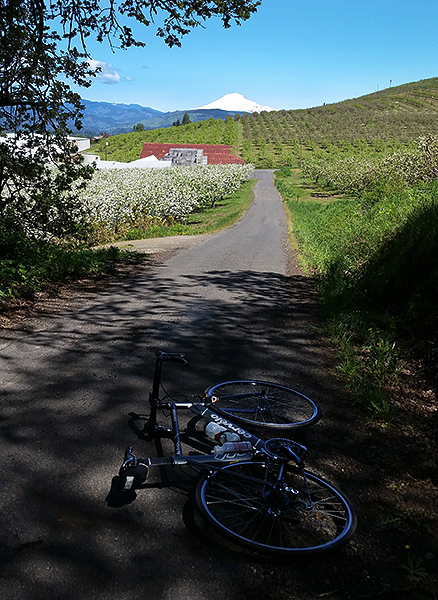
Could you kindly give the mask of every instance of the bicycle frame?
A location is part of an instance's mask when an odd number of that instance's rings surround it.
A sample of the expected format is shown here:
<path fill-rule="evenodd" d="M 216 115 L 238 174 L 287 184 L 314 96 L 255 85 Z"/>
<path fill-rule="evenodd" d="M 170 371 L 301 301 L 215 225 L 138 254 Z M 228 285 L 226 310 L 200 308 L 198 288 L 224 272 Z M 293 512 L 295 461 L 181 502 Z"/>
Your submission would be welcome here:
<path fill-rule="evenodd" d="M 141 488 L 151 467 L 188 465 L 200 474 L 194 497 L 200 515 L 218 532 L 231 541 L 252 551 L 286 556 L 318 554 L 329 552 L 346 544 L 355 531 L 356 521 L 354 509 L 343 493 L 330 483 L 305 469 L 303 455 L 307 448 L 289 439 L 273 437 L 265 441 L 238 424 L 247 420 L 234 412 L 235 400 L 239 410 L 241 400 L 256 398 L 255 413 L 251 404 L 242 403 L 242 412 L 257 415 L 270 404 L 263 405 L 271 390 L 274 399 L 278 389 L 291 393 L 291 398 L 305 398 L 301 393 L 273 383 L 250 380 L 240 380 L 217 384 L 207 389 L 203 396 L 193 396 L 193 400 L 178 401 L 169 394 L 160 400 L 161 373 L 163 361 L 173 361 L 184 365 L 188 364 L 182 354 L 157 353 L 152 390 L 149 395 L 150 415 L 145 431 L 149 439 L 168 437 L 173 440 L 174 451 L 172 455 L 137 458 L 129 447 L 126 451 L 117 482 L 118 489 L 125 492 Z M 198 454 L 184 454 L 178 412 L 186 410 L 207 422 L 205 436 L 214 446 L 210 455 L 203 447 Z M 254 427 L 263 427 L 264 431 L 275 429 L 277 424 L 275 411 L 271 411 L 271 422 L 254 418 Z M 157 410 L 169 412 L 170 426 L 165 428 L 157 423 Z M 281 422 L 289 432 L 296 425 L 294 421 Z M 313 402 L 313 417 L 308 421 L 315 422 L 319 416 Z M 190 438 L 190 421 L 186 430 Z"/>
<path fill-rule="evenodd" d="M 265 441 L 215 412 L 214 403 L 192 402 L 162 401 L 159 397 L 163 361 L 173 361 L 185 365 L 189 364 L 181 354 L 157 353 L 152 390 L 149 395 L 150 411 L 149 421 L 145 429 L 149 438 L 153 438 L 161 434 L 171 434 L 174 446 L 174 455 L 159 457 L 137 458 L 132 452 L 132 446 L 127 449 L 121 470 L 141 466 L 147 469 L 153 466 L 180 466 L 189 464 L 196 469 L 214 468 L 215 463 L 219 467 L 230 463 L 251 460 L 258 454 L 265 460 L 278 460 L 285 463 L 289 460 L 293 460 L 299 468 L 304 470 L 302 454 L 306 451 L 305 447 L 291 440 L 287 440 L 286 456 L 282 456 L 272 451 L 267 450 Z M 178 416 L 178 410 L 190 410 L 193 414 L 201 416 L 208 422 L 213 422 L 238 435 L 241 440 L 250 442 L 252 448 L 246 448 L 241 451 L 237 450 L 218 452 L 212 454 L 184 455 L 182 449 L 181 434 Z M 167 410 L 170 414 L 171 428 L 163 428 L 157 424 L 157 410 Z M 130 476 L 127 483 L 128 487 L 134 484 L 134 477 Z"/>

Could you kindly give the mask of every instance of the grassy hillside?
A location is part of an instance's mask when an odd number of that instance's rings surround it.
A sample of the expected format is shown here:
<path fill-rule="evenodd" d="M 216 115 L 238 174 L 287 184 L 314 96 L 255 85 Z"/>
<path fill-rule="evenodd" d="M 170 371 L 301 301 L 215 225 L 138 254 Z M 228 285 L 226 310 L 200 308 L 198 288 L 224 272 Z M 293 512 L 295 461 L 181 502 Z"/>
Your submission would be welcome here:
<path fill-rule="evenodd" d="M 232 152 L 259 167 L 279 167 L 286 161 L 291 165 L 300 163 L 301 159 L 317 151 L 350 153 L 360 150 L 378 152 L 397 149 L 422 135 L 438 133 L 438 77 L 387 89 L 365 96 L 333 104 L 307 109 L 246 114 L 239 118 L 213 119 L 181 126 L 120 135 L 111 137 L 107 149 L 107 159 L 129 161 L 139 158 L 143 142 L 231 144 Z M 104 158 L 104 146 L 102 142 L 92 148 Z"/>
<path fill-rule="evenodd" d="M 436 386 L 438 367 L 438 290 L 437 286 L 438 270 L 436 257 L 438 250 L 438 179 L 403 188 L 386 186 L 371 193 L 366 192 L 353 198 L 333 194 L 323 199 L 324 189 L 303 178 L 300 170 L 282 169 L 276 173 L 276 184 L 291 215 L 294 236 L 302 266 L 314 275 L 320 293 L 322 311 L 327 329 L 338 344 L 342 361 L 340 366 L 356 398 L 372 415 L 389 416 L 394 408 L 390 398 L 400 397 L 400 387 L 403 370 L 409 362 L 428 369 L 427 377 L 432 377 Z M 315 191 L 322 191 L 316 199 Z"/>

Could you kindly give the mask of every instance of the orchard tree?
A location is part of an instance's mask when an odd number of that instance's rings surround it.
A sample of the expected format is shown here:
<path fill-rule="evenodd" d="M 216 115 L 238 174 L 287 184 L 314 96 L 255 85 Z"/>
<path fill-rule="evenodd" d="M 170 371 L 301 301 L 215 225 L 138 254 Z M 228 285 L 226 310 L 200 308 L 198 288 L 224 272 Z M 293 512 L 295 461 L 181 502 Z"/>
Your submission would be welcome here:
<path fill-rule="evenodd" d="M 109 44 L 112 49 L 125 49 L 132 46 L 143 47 L 145 42 L 134 35 L 133 27 L 139 23 L 153 31 L 169 46 L 180 46 L 183 37 L 212 17 L 220 18 L 225 28 L 245 21 L 256 11 L 260 0 L 121 0 L 117 3 L 111 0 L 0 0 L 0 136 L 0 228 L 21 228 L 29 235 L 50 237 L 60 235 L 73 229 L 80 212 L 79 204 L 71 190 L 73 182 L 91 177 L 91 169 L 81 163 L 68 136 L 72 130 L 80 131 L 83 112 L 80 96 L 71 90 L 72 83 L 86 89 L 100 69 L 91 69 L 92 61 L 87 49 L 87 41 L 92 38 Z"/>

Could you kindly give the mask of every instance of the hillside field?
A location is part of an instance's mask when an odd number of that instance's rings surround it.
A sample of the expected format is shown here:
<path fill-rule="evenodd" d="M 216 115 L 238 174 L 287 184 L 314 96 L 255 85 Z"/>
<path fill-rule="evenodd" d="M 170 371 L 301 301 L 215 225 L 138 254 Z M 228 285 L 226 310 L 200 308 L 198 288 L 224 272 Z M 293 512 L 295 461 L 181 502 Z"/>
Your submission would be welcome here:
<path fill-rule="evenodd" d="M 340 153 L 348 155 L 360 152 L 379 154 L 404 148 L 420 136 L 438 133 L 438 77 L 387 89 L 362 97 L 324 106 L 297 110 L 285 110 L 230 116 L 224 120 L 212 118 L 187 125 L 118 135 L 108 138 L 107 159 L 129 162 L 138 159 L 144 142 L 223 144 L 231 145 L 232 153 L 259 168 L 279 168 L 286 162 L 291 166 L 300 165 L 303 159 L 316 154 Z M 92 147 L 92 151 L 104 157 L 105 146 L 103 141 Z"/>

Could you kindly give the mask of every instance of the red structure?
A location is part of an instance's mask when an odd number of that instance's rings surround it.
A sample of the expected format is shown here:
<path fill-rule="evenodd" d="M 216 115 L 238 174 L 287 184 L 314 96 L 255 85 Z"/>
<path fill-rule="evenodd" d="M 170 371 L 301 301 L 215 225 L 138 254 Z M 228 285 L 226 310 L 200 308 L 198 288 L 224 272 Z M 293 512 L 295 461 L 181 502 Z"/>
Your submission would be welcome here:
<path fill-rule="evenodd" d="M 150 156 L 155 156 L 158 160 L 163 159 L 166 154 L 173 148 L 194 149 L 202 149 L 208 161 L 208 165 L 217 164 L 245 164 L 244 160 L 231 154 L 231 146 L 227 145 L 197 144 L 163 143 L 144 143 L 140 158 L 146 158 Z"/>

